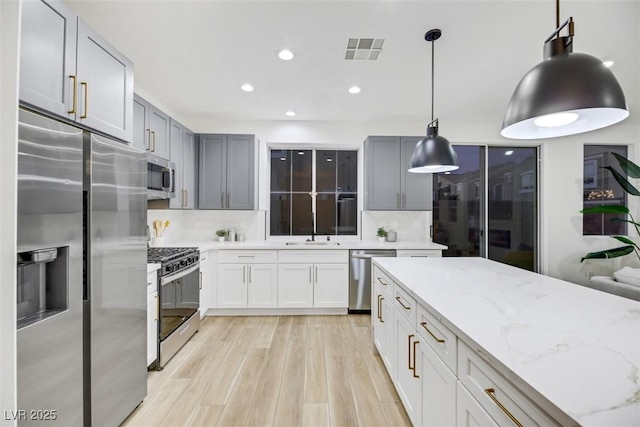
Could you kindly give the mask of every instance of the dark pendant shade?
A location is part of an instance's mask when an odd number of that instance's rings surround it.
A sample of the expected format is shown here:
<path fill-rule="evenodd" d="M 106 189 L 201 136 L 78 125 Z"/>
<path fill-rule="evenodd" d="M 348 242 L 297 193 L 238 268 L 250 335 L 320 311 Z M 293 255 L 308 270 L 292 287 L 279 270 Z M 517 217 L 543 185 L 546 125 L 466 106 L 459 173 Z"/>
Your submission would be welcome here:
<path fill-rule="evenodd" d="M 438 134 L 438 126 L 429 126 L 427 129 L 427 136 L 419 141 L 414 149 L 410 163 L 410 167 L 409 172 L 418 173 L 434 173 L 451 171 L 459 168 L 457 155 L 450 143 L 447 139 Z"/>
<path fill-rule="evenodd" d="M 582 53 L 573 53 L 573 20 L 570 18 L 545 41 L 544 52 L 545 59 L 529 71 L 522 79 L 514 91 L 506 111 L 502 126 L 501 135 L 508 138 L 519 139 L 532 139 L 549 138 L 582 133 L 605 127 L 622 121 L 629 115 L 623 91 L 613 73 L 598 58 Z M 558 37 L 557 35 L 567 24 L 569 28 L 569 37 Z"/>

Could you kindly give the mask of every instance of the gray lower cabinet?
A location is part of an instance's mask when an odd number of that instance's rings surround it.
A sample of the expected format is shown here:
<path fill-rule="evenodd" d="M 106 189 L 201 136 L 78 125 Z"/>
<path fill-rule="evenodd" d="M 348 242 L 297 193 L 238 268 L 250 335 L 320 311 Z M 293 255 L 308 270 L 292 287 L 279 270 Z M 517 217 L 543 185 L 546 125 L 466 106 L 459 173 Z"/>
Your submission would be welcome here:
<path fill-rule="evenodd" d="M 171 159 L 175 166 L 175 197 L 170 199 L 169 206 L 172 209 L 194 209 L 196 196 L 195 189 L 195 182 L 197 162 L 195 156 L 195 141 L 193 133 L 175 120 L 171 119 L 170 143 L 171 151 Z"/>
<path fill-rule="evenodd" d="M 171 156 L 171 118 L 166 114 L 135 93 L 133 100 L 133 140 L 132 145 L 158 157 L 168 160 L 174 161 Z"/>
<path fill-rule="evenodd" d="M 380 136 L 369 136 L 365 142 L 364 148 L 365 164 L 365 209 L 370 210 L 431 210 L 433 205 L 432 200 L 432 191 L 433 181 L 432 174 L 419 174 L 408 172 L 410 161 L 415 146 L 420 137 Z"/>
<path fill-rule="evenodd" d="M 199 209 L 213 209 L 252 210 L 256 208 L 257 197 L 256 172 L 256 140 L 254 135 L 201 134 L 199 138 L 199 158 L 198 205 Z"/>
<path fill-rule="evenodd" d="M 20 99 L 22 103 L 78 122 L 85 126 L 131 143 L 133 132 L 133 63 L 77 17 L 59 1 L 31 0 L 22 3 Z"/>

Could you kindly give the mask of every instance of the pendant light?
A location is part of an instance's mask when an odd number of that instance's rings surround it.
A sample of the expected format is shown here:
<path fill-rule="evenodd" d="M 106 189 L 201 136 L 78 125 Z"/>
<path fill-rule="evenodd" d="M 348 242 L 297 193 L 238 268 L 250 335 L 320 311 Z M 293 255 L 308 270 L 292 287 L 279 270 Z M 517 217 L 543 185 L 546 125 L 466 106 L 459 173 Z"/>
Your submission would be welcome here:
<path fill-rule="evenodd" d="M 438 134 L 438 119 L 433 120 L 434 102 L 434 42 L 441 37 L 441 30 L 437 29 L 431 29 L 425 35 L 425 40 L 432 43 L 431 108 L 431 122 L 427 125 L 426 136 L 419 141 L 414 149 L 411 159 L 409 172 L 420 173 L 430 173 L 445 172 L 459 169 L 457 155 L 450 143 L 447 139 Z"/>
<path fill-rule="evenodd" d="M 629 115 L 623 91 L 611 70 L 595 57 L 581 53 L 573 53 L 574 22 L 572 16 L 560 26 L 560 1 L 556 0 L 556 29 L 545 41 L 543 52 L 544 60 L 528 72 L 522 79 L 513 94 L 503 120 L 501 135 L 508 138 L 519 139 L 531 139 L 548 138 L 582 133 L 612 125 L 625 119 Z M 568 36 L 560 36 L 560 33 L 567 26 Z"/>

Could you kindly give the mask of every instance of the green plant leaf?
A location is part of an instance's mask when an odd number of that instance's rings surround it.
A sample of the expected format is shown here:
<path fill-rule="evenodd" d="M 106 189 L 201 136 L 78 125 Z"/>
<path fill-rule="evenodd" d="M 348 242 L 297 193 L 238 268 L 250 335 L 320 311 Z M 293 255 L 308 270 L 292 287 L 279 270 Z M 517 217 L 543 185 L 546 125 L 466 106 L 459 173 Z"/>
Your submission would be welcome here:
<path fill-rule="evenodd" d="M 618 162 L 623 171 L 631 178 L 640 178 L 640 166 L 629 160 L 617 153 L 612 153 Z"/>
<path fill-rule="evenodd" d="M 580 263 L 587 259 L 604 259 L 615 258 L 623 256 L 632 253 L 634 250 L 634 246 L 630 245 L 601 251 L 593 252 L 587 254 L 581 258 Z"/>
<path fill-rule="evenodd" d="M 626 206 L 614 205 L 601 205 L 599 206 L 595 206 L 583 209 L 584 210 L 579 211 L 584 214 L 629 214 L 629 210 Z"/>
<path fill-rule="evenodd" d="M 634 221 L 621 218 L 610 218 L 609 221 L 616 222 L 625 222 L 633 225 L 638 227 L 639 225 L 640 227 L 640 223 L 634 222 Z"/>
<path fill-rule="evenodd" d="M 628 193 L 636 196 L 640 196 L 640 191 L 636 188 L 621 174 L 610 166 L 603 167 L 610 171 L 615 179 L 622 188 Z"/>
<path fill-rule="evenodd" d="M 632 245 L 638 248 L 638 245 L 626 236 L 610 236 L 613 238 L 619 241 L 628 245 Z"/>

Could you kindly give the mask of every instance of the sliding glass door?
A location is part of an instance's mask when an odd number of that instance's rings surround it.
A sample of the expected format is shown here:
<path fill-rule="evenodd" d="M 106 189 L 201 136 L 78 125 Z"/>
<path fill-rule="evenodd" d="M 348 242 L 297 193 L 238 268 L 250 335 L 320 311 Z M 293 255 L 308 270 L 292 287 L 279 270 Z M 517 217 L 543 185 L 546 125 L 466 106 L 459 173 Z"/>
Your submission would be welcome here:
<path fill-rule="evenodd" d="M 462 145 L 453 145 L 458 155 L 460 168 L 449 173 L 434 174 L 433 241 L 449 246 L 443 255 L 453 257 L 480 256 L 533 271 L 537 271 L 538 235 L 538 149 L 534 147 L 493 147 Z"/>

